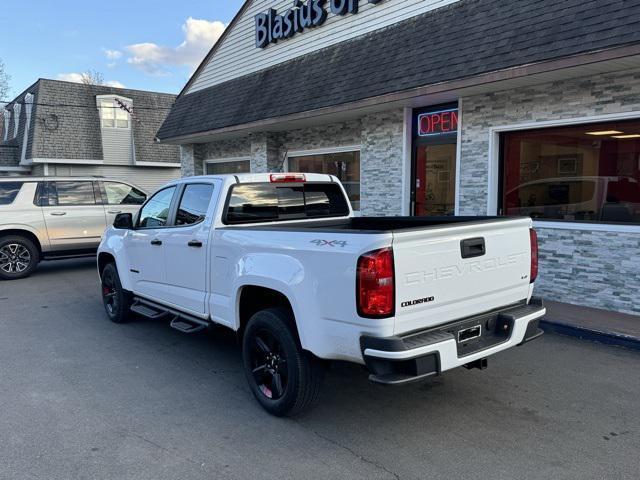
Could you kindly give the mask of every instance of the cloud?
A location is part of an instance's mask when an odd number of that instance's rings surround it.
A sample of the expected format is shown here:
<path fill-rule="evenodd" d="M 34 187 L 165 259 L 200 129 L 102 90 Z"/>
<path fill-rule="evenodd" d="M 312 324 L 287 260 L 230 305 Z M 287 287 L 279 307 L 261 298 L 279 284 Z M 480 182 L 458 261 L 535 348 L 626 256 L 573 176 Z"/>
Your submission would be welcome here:
<path fill-rule="evenodd" d="M 125 85 L 118 81 L 112 80 L 105 82 L 104 85 L 107 86 L 115 88 L 126 88 Z"/>
<path fill-rule="evenodd" d="M 134 44 L 126 47 L 128 54 L 127 63 L 136 67 L 148 74 L 158 76 L 165 76 L 170 74 L 167 68 L 173 66 L 186 66 L 193 70 L 197 67 L 207 53 L 224 32 L 226 25 L 219 21 L 211 21 L 189 17 L 182 27 L 184 38 L 183 42 L 176 47 L 163 46 L 150 42 Z"/>
<path fill-rule="evenodd" d="M 66 81 L 76 83 L 84 83 L 83 81 L 84 75 L 81 73 L 72 72 L 74 73 L 61 73 L 56 76 L 58 80 Z M 118 81 L 114 80 L 104 81 L 102 85 L 117 88 L 126 88 L 125 85 Z"/>
<path fill-rule="evenodd" d="M 118 60 L 123 56 L 123 52 L 119 50 L 109 49 L 102 48 L 103 51 L 105 56 L 109 61 L 107 64 L 108 69 L 109 68 L 115 68 L 118 64 Z"/>
<path fill-rule="evenodd" d="M 108 49 L 104 49 L 105 56 L 110 60 L 117 60 L 122 57 L 123 53 L 121 51 L 117 50 Z"/>
<path fill-rule="evenodd" d="M 59 80 L 76 83 L 82 83 L 83 77 L 81 73 L 62 73 L 57 75 L 57 79 Z"/>

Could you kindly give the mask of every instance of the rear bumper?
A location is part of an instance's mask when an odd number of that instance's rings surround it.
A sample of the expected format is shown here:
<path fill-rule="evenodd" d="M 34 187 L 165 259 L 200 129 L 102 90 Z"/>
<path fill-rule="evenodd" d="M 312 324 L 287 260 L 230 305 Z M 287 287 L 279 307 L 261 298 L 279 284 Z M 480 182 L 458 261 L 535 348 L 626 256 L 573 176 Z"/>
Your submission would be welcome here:
<path fill-rule="evenodd" d="M 366 336 L 361 337 L 360 344 L 364 361 L 371 373 L 370 380 L 378 383 L 389 384 L 403 384 L 439 374 L 444 371 L 469 364 L 515 346 L 534 340 L 542 335 L 542 330 L 538 327 L 539 319 L 545 315 L 546 310 L 541 299 L 533 298 L 527 305 L 523 304 L 503 309 L 401 337 L 397 336 L 383 338 Z M 456 332 L 479 325 L 482 332 L 481 336 L 468 341 L 458 341 Z"/>

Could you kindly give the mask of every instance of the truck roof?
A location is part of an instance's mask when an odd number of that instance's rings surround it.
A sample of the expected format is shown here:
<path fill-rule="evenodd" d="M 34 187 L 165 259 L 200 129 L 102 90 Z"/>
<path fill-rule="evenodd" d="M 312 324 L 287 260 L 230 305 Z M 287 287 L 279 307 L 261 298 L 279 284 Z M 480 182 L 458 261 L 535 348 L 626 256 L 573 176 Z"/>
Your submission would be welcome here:
<path fill-rule="evenodd" d="M 209 175 L 186 177 L 179 180 L 181 181 L 206 178 L 227 180 L 228 179 L 234 179 L 238 183 L 269 183 L 271 180 L 271 175 L 304 175 L 306 182 L 337 182 L 338 180 L 335 176 L 326 174 L 308 173 L 284 172 L 277 172 L 275 173 L 247 173 L 231 174 Z"/>

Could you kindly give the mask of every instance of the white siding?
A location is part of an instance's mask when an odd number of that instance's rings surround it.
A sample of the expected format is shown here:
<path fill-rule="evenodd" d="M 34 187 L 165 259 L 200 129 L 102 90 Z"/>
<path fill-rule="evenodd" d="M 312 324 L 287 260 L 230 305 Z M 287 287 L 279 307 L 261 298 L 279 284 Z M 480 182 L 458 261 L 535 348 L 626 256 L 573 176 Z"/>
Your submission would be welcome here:
<path fill-rule="evenodd" d="M 105 164 L 124 165 L 133 165 L 133 150 L 132 129 L 102 128 L 101 131 L 102 136 L 103 158 Z"/>
<path fill-rule="evenodd" d="M 330 13 L 324 25 L 297 34 L 293 37 L 268 46 L 264 49 L 257 48 L 255 44 L 254 16 L 265 11 L 270 7 L 275 8 L 280 14 L 292 6 L 292 0 L 254 0 L 223 41 L 209 62 L 189 89 L 189 93 L 258 71 L 334 44 L 359 36 L 449 4 L 454 3 L 459 0 L 384 0 L 378 5 L 370 4 L 365 0 L 360 0 L 360 12 L 354 15 L 337 16 Z M 328 1 L 326 7 L 329 12 Z M 428 32 L 427 25 L 424 32 Z M 379 47 L 372 44 L 372 48 Z"/>
<path fill-rule="evenodd" d="M 126 181 L 134 184 L 151 193 L 167 182 L 180 178 L 181 176 L 180 168 L 174 168 L 162 167 L 158 168 L 148 167 L 132 167 L 100 165 L 96 166 L 82 165 L 61 165 L 49 164 L 49 175 L 54 176 L 99 176 Z"/>

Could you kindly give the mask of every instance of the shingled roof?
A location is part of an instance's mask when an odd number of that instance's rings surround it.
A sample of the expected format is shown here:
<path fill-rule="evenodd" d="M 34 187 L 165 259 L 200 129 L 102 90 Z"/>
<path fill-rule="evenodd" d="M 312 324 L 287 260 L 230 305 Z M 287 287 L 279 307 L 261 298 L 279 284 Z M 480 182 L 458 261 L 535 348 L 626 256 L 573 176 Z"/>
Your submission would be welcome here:
<path fill-rule="evenodd" d="M 326 107 L 336 106 L 373 97 L 518 66 L 628 45 L 640 42 L 640 0 L 463 0 L 453 4 L 354 39 L 337 44 L 276 66 L 179 97 L 157 135 L 163 140 L 230 127 Z"/>
<path fill-rule="evenodd" d="M 25 156 L 26 159 L 38 158 L 74 160 L 103 160 L 103 152 L 99 113 L 96 106 L 96 95 L 118 95 L 132 99 L 135 116 L 133 132 L 135 153 L 137 161 L 175 163 L 179 157 L 178 148 L 172 145 L 158 145 L 155 139 L 155 135 L 175 99 L 175 95 L 99 85 L 88 85 L 48 79 L 39 79 L 5 107 L 12 110 L 14 103 L 24 103 L 25 95 L 30 92 L 35 97 Z M 17 146 L 21 152 L 26 118 L 26 109 L 22 107 L 18 134 L 5 142 L 0 142 L 0 147 Z M 4 148 L 2 155 L 8 165 L 12 154 L 16 164 L 15 150 Z M 12 115 L 8 131 L 13 132 L 16 119 Z"/>

